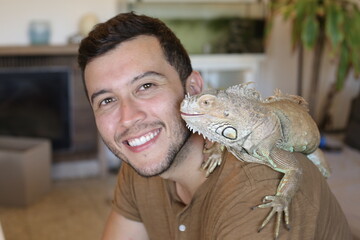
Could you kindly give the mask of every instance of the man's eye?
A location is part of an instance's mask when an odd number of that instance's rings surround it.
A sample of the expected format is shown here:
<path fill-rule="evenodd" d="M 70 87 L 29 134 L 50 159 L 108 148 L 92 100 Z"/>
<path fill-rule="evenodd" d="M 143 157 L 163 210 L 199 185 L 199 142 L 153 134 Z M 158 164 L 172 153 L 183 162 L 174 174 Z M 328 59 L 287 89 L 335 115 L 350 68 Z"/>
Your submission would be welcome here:
<path fill-rule="evenodd" d="M 142 85 L 139 89 L 141 91 L 147 90 L 148 89 L 152 87 L 154 85 L 151 83 L 146 83 Z"/>
<path fill-rule="evenodd" d="M 103 100 L 100 102 L 100 105 L 106 105 L 110 103 L 115 101 L 115 99 L 113 98 L 107 98 Z"/>

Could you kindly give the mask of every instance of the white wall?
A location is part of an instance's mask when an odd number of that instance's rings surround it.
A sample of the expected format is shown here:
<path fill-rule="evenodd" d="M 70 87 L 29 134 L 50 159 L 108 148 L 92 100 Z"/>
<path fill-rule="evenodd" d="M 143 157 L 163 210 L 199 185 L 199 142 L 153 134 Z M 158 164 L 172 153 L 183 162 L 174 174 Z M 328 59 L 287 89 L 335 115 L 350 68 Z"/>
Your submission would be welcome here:
<path fill-rule="evenodd" d="M 101 22 L 111 17 L 117 13 L 117 0 L 32 0 L 0 0 L 0 45 L 26 45 L 30 42 L 27 34 L 30 21 L 35 20 L 47 20 L 50 22 L 52 31 L 50 44 L 65 44 L 70 36 L 77 33 L 79 20 L 84 15 L 90 13 L 95 13 Z"/>
<path fill-rule="evenodd" d="M 274 89 L 278 88 L 282 90 L 282 92 L 292 94 L 296 94 L 296 52 L 294 53 L 291 46 L 289 33 L 290 29 L 290 25 L 283 22 L 279 17 L 275 22 L 272 30 L 269 39 L 266 44 L 266 57 L 261 74 L 260 79 L 261 79 L 257 87 L 265 97 L 273 94 Z"/>

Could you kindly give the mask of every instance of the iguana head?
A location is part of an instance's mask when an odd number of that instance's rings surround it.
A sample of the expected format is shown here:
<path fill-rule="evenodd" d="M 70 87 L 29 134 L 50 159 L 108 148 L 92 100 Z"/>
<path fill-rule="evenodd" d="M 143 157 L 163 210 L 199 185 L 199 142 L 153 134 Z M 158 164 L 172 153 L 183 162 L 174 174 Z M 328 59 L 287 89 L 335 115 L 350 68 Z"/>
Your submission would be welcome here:
<path fill-rule="evenodd" d="M 257 102 L 260 102 L 260 95 L 255 90 L 246 88 L 246 85 L 237 85 L 224 90 L 209 90 L 197 95 L 191 96 L 187 95 L 183 101 L 180 109 L 182 118 L 186 121 L 188 128 L 194 132 L 198 132 L 210 140 L 222 143 L 222 144 L 227 145 L 235 142 L 240 143 L 244 138 L 250 134 L 258 117 L 258 113 L 256 112 Z"/>

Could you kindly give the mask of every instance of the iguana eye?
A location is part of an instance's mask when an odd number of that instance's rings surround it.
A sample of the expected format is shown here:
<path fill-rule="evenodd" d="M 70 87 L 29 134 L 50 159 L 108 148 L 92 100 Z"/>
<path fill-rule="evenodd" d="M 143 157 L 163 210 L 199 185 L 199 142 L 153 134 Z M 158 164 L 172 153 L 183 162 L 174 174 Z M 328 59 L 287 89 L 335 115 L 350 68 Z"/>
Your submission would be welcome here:
<path fill-rule="evenodd" d="M 213 107 L 215 99 L 215 97 L 210 95 L 204 95 L 200 97 L 198 101 L 199 101 L 200 106 L 207 108 L 209 108 Z"/>
<path fill-rule="evenodd" d="M 237 137 L 237 130 L 235 128 L 231 127 L 227 127 L 222 131 L 222 135 L 227 138 L 233 140 L 235 140 Z"/>

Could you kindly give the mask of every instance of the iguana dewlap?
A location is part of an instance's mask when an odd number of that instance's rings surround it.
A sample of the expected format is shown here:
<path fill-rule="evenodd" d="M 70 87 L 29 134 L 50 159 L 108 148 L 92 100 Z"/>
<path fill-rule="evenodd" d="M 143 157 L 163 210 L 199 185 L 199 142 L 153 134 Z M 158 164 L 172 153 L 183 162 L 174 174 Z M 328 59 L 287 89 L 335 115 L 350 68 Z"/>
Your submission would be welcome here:
<path fill-rule="evenodd" d="M 330 173 L 327 163 L 318 148 L 320 137 L 317 125 L 308 113 L 306 101 L 302 97 L 290 95 L 282 95 L 279 91 L 273 96 L 263 100 L 257 91 L 240 84 L 224 90 L 211 90 L 195 96 L 186 96 L 181 105 L 181 116 L 186 122 L 188 127 L 194 132 L 198 132 L 211 141 L 222 144 L 239 159 L 243 161 L 264 164 L 277 171 L 285 173 L 274 196 L 265 196 L 263 204 L 256 207 L 261 208 L 273 208 L 261 226 L 260 230 L 269 222 L 273 215 L 277 213 L 275 237 L 278 238 L 281 219 L 284 211 L 286 227 L 289 227 L 289 205 L 301 182 L 302 170 L 297 160 L 291 152 L 300 152 L 308 155 L 309 159 L 314 162 L 324 176 L 328 177 Z M 209 173 L 222 161 L 218 154 L 209 158 L 210 163 L 205 163 Z"/>

